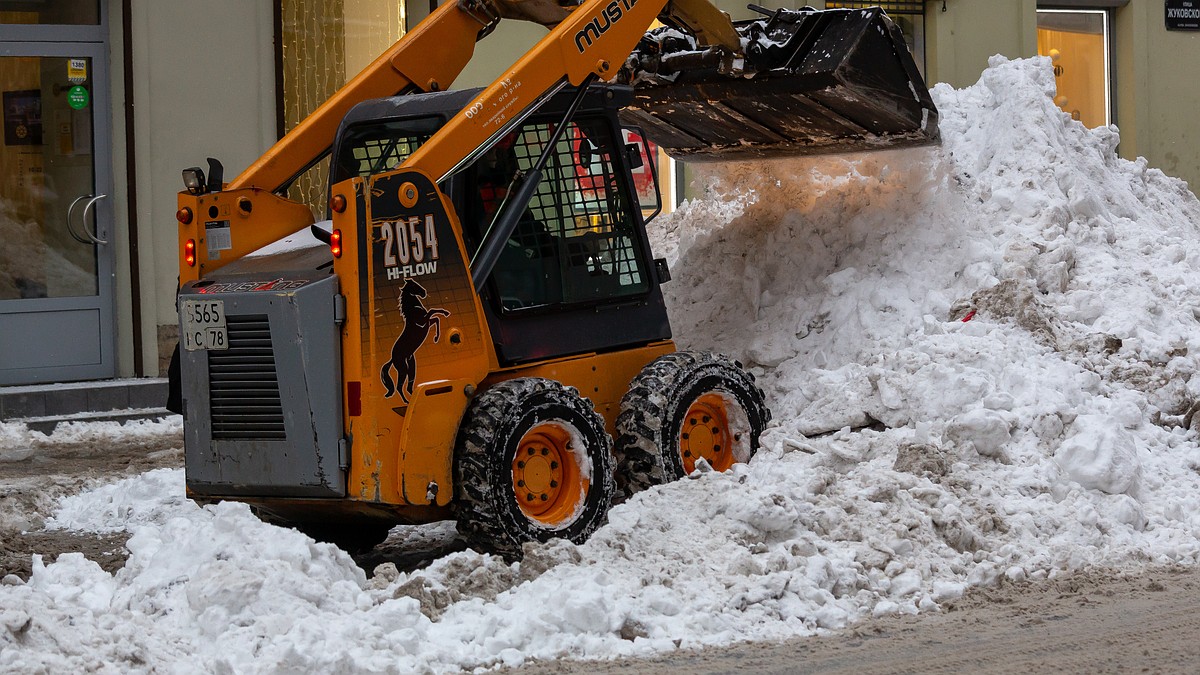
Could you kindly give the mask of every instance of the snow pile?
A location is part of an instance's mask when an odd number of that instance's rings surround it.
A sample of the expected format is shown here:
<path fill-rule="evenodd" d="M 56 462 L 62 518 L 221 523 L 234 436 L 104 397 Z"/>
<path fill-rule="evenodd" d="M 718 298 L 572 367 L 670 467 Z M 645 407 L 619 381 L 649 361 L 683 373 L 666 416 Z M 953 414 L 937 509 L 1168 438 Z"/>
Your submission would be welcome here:
<path fill-rule="evenodd" d="M 709 177 L 712 195 L 657 223 L 656 249 L 672 258 L 676 280 L 666 287 L 680 345 L 724 350 L 751 366 L 766 390 L 777 420 L 752 464 L 647 491 L 611 511 L 609 523 L 582 547 L 560 542 L 534 548 L 520 565 L 469 552 L 453 554 L 411 574 L 385 568 L 368 581 L 341 551 L 255 520 L 244 505 L 196 506 L 180 499 L 182 472 L 154 472 L 65 501 L 56 522 L 68 528 L 132 530 L 128 566 L 111 576 L 77 555 L 36 567 L 29 584 L 0 587 L 0 670 L 169 669 L 184 663 L 201 670 L 272 671 L 323 670 L 442 671 L 565 656 L 603 658 L 743 640 L 780 638 L 837 628 L 869 615 L 928 611 L 972 586 L 1050 577 L 1091 565 L 1136 566 L 1151 562 L 1194 563 L 1200 553 L 1200 451 L 1192 418 L 1200 389 L 1196 307 L 1200 307 L 1199 204 L 1180 181 L 1114 156 L 1115 130 L 1087 130 L 1054 107 L 1049 62 L 995 59 L 978 84 L 965 90 L 935 87 L 944 140 L 940 148 L 729 168 Z"/>
<path fill-rule="evenodd" d="M 29 429 L 25 422 L 0 422 L 0 463 L 24 461 L 32 457 L 49 453 L 62 455 L 71 454 L 79 455 L 96 454 L 96 449 L 118 442 L 128 446 L 132 443 L 144 447 L 159 445 L 170 439 L 182 438 L 182 417 L 177 415 L 169 415 L 158 420 L 130 420 L 123 423 L 116 421 L 84 422 L 71 421 L 58 424 L 52 435 Z"/>

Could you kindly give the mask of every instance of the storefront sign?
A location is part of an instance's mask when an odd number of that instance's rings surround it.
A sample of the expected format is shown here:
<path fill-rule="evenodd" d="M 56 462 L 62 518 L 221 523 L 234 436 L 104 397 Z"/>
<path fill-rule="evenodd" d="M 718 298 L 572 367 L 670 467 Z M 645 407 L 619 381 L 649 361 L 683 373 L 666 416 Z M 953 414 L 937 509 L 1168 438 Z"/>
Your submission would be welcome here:
<path fill-rule="evenodd" d="M 41 146 L 43 133 L 41 109 L 41 90 L 3 91 L 4 144 L 10 146 L 24 145 Z"/>
<path fill-rule="evenodd" d="M 1168 30 L 1177 30 L 1200 31 L 1200 0 L 1165 0 L 1165 25 Z"/>

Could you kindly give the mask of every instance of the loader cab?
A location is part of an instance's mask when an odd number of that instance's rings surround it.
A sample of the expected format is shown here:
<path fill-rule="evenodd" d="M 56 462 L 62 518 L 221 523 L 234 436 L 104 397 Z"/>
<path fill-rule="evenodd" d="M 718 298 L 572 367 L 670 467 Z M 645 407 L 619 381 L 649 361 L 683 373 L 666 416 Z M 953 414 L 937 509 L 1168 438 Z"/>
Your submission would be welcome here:
<path fill-rule="evenodd" d="M 645 232 L 645 219 L 634 188 L 631 169 L 649 165 L 635 145 L 628 145 L 616 114 L 633 96 L 627 87 L 594 86 L 553 149 L 542 180 L 507 242 L 481 295 L 482 303 L 499 360 L 506 366 L 583 353 L 623 349 L 670 338 L 670 331 L 655 264 Z M 366 102 L 352 109 L 343 122 L 335 144 L 331 182 L 393 170 L 477 95 L 478 89 L 405 96 Z M 556 96 L 466 167 L 439 185 L 455 206 L 468 259 L 474 256 L 499 212 L 514 207 L 507 199 L 514 174 L 528 169 L 545 149 L 574 92 L 568 90 Z"/>

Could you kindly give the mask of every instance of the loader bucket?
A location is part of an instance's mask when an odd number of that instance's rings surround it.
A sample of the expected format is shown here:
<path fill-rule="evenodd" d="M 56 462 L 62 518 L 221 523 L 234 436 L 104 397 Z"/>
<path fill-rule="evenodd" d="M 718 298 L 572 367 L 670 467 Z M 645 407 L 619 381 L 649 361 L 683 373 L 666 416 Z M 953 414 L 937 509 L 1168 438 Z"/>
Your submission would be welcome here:
<path fill-rule="evenodd" d="M 670 28 L 649 32 L 622 72 L 635 87 L 635 102 L 621 112 L 624 123 L 639 126 L 672 157 L 693 161 L 741 160 L 906 147 L 938 142 L 938 113 L 899 30 L 880 8 L 858 10 L 777 10 L 769 18 L 735 23 L 746 49 L 746 72 L 755 71 L 752 77 L 730 75 L 730 64 L 713 49 L 696 48 L 694 39 Z"/>

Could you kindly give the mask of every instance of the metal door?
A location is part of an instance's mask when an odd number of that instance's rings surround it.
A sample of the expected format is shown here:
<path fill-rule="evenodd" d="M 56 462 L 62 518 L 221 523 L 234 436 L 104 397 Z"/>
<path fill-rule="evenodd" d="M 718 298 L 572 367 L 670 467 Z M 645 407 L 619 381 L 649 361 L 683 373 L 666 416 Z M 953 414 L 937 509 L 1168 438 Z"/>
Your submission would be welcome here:
<path fill-rule="evenodd" d="M 115 375 L 114 336 L 114 237 L 112 201 L 110 96 L 106 45 L 102 42 L 32 42 L 0 41 L 0 91 L 3 97 L 3 142 L 0 146 L 0 385 L 109 378 Z"/>

